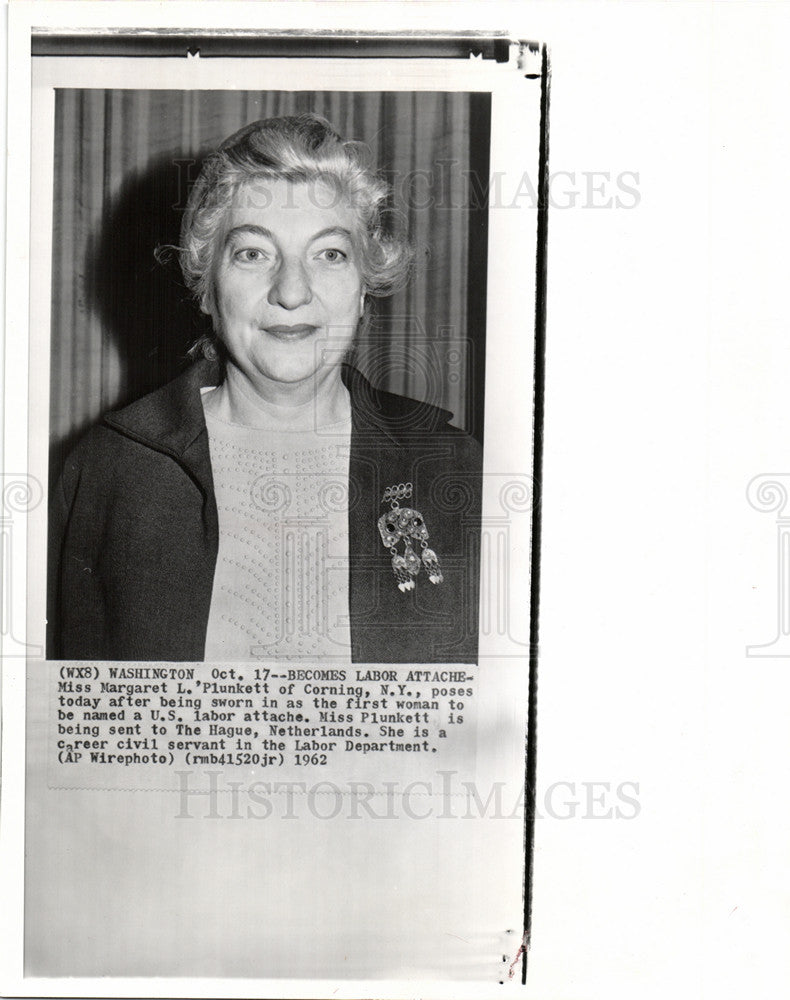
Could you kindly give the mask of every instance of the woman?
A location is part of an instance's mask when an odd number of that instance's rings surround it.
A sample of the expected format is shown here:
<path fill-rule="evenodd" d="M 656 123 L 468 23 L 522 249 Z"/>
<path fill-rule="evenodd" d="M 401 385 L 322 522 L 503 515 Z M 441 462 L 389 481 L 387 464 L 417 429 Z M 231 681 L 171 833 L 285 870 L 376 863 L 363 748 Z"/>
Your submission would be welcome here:
<path fill-rule="evenodd" d="M 181 377 L 137 402 L 104 418 L 68 459 L 51 513 L 49 657 L 66 659 L 230 661 L 276 658 L 346 662 L 475 662 L 477 653 L 480 448 L 474 440 L 451 426 L 444 410 L 374 389 L 346 360 L 370 296 L 388 294 L 406 278 L 412 256 L 407 243 L 385 232 L 381 215 L 387 186 L 364 166 L 357 145 L 344 142 L 326 121 L 314 115 L 256 121 L 231 136 L 206 162 L 188 201 L 179 250 L 184 280 L 213 324 L 214 337 L 195 346 L 200 357 Z"/>

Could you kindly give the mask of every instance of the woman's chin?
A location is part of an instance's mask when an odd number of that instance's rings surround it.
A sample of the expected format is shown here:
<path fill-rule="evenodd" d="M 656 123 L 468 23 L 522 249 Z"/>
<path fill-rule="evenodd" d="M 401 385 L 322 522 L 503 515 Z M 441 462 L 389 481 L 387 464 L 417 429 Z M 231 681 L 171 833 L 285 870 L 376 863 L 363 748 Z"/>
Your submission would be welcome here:
<path fill-rule="evenodd" d="M 290 386 L 295 388 L 321 381 L 323 376 L 327 375 L 330 367 L 335 367 L 315 363 L 312 358 L 308 364 L 295 359 L 289 362 L 284 362 L 276 364 L 268 363 L 264 365 L 256 365 L 254 376 L 264 384 L 282 386 L 285 390 Z"/>

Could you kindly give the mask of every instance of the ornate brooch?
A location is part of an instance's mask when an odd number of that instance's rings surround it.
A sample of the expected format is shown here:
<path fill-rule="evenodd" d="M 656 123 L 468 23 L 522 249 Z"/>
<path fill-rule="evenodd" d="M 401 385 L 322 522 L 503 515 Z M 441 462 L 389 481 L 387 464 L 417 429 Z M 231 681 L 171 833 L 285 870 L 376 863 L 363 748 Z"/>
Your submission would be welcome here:
<path fill-rule="evenodd" d="M 422 562 L 431 584 L 439 584 L 444 580 L 436 553 L 428 545 L 429 534 L 422 514 L 413 508 L 400 506 L 400 500 L 411 498 L 413 489 L 412 483 L 401 483 L 385 489 L 381 503 L 391 503 L 391 510 L 378 519 L 378 527 L 384 545 L 392 553 L 392 568 L 400 591 L 413 590 Z M 414 551 L 413 544 L 416 540 L 421 548 L 421 559 Z M 401 541 L 405 544 L 403 554 L 399 553 L 397 546 Z"/>

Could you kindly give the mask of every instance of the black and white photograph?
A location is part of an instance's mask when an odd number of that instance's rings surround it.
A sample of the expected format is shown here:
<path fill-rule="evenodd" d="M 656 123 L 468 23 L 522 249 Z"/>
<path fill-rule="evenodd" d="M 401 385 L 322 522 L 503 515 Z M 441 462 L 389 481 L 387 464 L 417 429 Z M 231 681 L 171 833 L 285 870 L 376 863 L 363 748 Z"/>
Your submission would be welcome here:
<path fill-rule="evenodd" d="M 786 278 L 790 144 L 786 90 L 790 3 L 537 0 L 9 0 L 4 5 L 3 307 L 2 508 L 0 515 L 0 992 L 3 996 L 391 1000 L 738 1000 L 782 997 L 790 981 L 787 776 L 790 682 L 790 484 Z"/>
<path fill-rule="evenodd" d="M 29 564 L 27 620 L 46 656 L 28 659 L 24 966 L 28 976 L 197 977 L 234 980 L 520 982 L 525 972 L 530 702 L 536 344 L 540 335 L 540 237 L 536 204 L 547 137 L 548 55 L 541 43 L 473 32 L 403 35 L 228 33 L 83 34 L 31 31 L 31 125 L 40 142 L 30 170 L 34 252 L 51 263 L 31 276 L 31 359 L 49 372 L 37 389 L 30 467 L 47 486 Z M 466 859 L 494 849 L 501 878 L 482 866 L 461 881 L 450 877 Z M 503 309 L 502 284 L 522 288 L 521 300 Z M 505 368 L 519 377 L 503 389 Z M 519 334 L 515 352 L 503 331 Z"/>
<path fill-rule="evenodd" d="M 51 486 L 49 659 L 229 661 L 267 659 L 418 663 L 477 662 L 487 239 L 484 175 L 490 140 L 490 93 L 438 93 L 56 91 L 51 423 L 55 437 Z M 302 231 L 302 245 L 286 251 L 283 232 Z M 262 283 L 261 267 L 280 277 Z"/>

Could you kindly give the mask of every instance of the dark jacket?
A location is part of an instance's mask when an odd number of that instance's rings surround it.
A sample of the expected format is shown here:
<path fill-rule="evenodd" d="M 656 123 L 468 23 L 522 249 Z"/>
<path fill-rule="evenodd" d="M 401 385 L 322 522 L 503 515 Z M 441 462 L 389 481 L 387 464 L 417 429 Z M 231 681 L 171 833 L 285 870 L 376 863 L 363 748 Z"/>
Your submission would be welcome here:
<path fill-rule="evenodd" d="M 48 654 L 50 659 L 203 661 L 218 542 L 218 524 L 207 433 L 199 389 L 220 380 L 215 364 L 200 361 L 171 383 L 120 411 L 111 413 L 83 439 L 67 461 L 53 501 L 50 519 Z M 351 395 L 352 415 L 349 497 L 349 597 L 353 662 L 477 662 L 481 449 L 476 440 L 448 425 L 447 411 L 375 389 L 353 368 L 344 368 L 343 377 Z M 400 502 L 422 512 L 445 579 L 434 586 L 421 571 L 414 591 L 399 592 L 376 522 L 390 506 L 381 500 L 386 486 L 413 482 L 414 497 Z"/>

